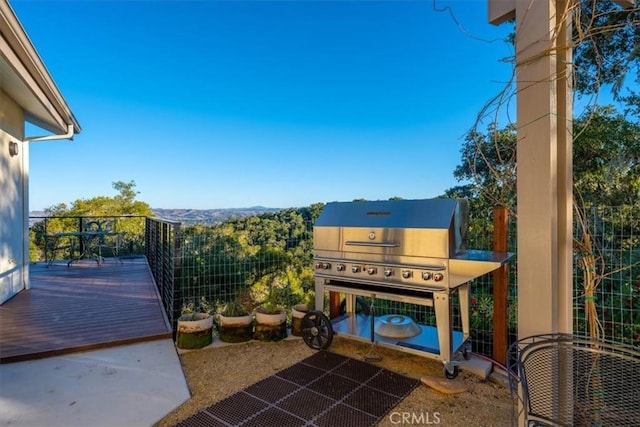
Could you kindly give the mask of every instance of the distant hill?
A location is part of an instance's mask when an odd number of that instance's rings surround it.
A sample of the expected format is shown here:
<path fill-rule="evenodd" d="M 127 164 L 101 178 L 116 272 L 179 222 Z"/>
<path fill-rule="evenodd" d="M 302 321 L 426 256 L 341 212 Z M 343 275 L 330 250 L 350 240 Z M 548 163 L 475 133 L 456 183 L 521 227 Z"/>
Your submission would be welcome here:
<path fill-rule="evenodd" d="M 260 206 L 253 206 L 255 207 L 241 208 L 207 209 L 151 209 L 157 218 L 172 221 L 181 222 L 187 224 L 216 224 L 224 222 L 232 218 L 237 218 L 258 215 L 264 213 L 281 211 L 281 208 L 271 208 Z M 44 211 L 30 211 L 30 217 L 45 217 Z M 30 226 L 39 220 L 35 218 L 30 219 Z"/>
<path fill-rule="evenodd" d="M 276 212 L 282 210 L 279 208 L 271 208 L 259 206 L 242 208 L 208 209 L 152 209 L 154 213 L 158 218 L 172 221 L 176 221 L 191 224 L 215 224 L 224 222 L 232 218 L 238 218 L 256 215 L 271 212 Z"/>

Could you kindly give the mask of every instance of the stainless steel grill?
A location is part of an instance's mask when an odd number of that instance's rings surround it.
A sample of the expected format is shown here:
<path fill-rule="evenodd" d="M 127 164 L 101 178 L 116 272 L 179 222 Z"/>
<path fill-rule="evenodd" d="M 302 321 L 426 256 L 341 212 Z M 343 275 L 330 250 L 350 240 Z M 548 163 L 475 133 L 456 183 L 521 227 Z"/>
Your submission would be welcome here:
<path fill-rule="evenodd" d="M 466 344 L 469 337 L 469 281 L 496 269 L 510 258 L 511 254 L 466 249 L 466 239 L 468 224 L 468 202 L 464 199 L 430 199 L 424 200 L 371 201 L 363 202 L 335 202 L 327 204 L 314 225 L 314 256 L 316 287 L 316 304 L 319 311 L 323 310 L 325 292 L 330 291 L 346 294 L 346 315 L 331 321 L 332 332 L 365 339 L 413 352 L 425 353 L 444 361 L 447 377 L 457 376 L 457 366 L 451 355 L 461 350 L 466 355 L 469 349 Z M 437 327 L 420 326 L 422 332 L 404 340 L 376 334 L 375 314 L 355 314 L 355 296 L 365 296 L 431 306 L 435 309 Z M 451 292 L 459 292 L 462 331 L 453 331 L 451 327 Z M 398 324 L 406 323 L 397 319 Z"/>

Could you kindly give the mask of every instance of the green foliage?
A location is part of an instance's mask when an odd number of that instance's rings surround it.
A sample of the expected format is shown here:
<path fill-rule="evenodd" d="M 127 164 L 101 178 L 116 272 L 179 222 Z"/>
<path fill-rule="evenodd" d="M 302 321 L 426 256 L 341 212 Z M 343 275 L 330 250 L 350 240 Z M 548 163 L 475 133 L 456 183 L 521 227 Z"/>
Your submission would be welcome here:
<path fill-rule="evenodd" d="M 181 308 L 181 315 L 191 314 L 196 312 L 195 302 L 190 301 L 190 302 L 183 303 L 182 307 Z"/>
<path fill-rule="evenodd" d="M 574 183 L 586 206 L 616 206 L 637 204 L 640 199 L 640 125 L 629 121 L 610 106 L 590 109 L 576 121 L 574 128 Z"/>
<path fill-rule="evenodd" d="M 243 218 L 237 218 L 215 226 L 190 226 L 183 229 L 181 264 L 182 280 L 180 288 L 183 299 L 196 298 L 203 295 L 208 299 L 217 301 L 221 307 L 231 303 L 240 296 L 250 293 L 252 304 L 244 302 L 245 310 L 262 303 L 272 307 L 286 307 L 303 302 L 307 303 L 313 299 L 312 294 L 315 282 L 312 267 L 312 243 L 311 234 L 312 226 L 322 209 L 322 203 L 303 208 L 290 209 Z"/>
<path fill-rule="evenodd" d="M 112 197 L 102 196 L 98 196 L 88 199 L 79 199 L 73 202 L 70 208 L 67 209 L 65 204 L 61 204 L 45 209 L 45 213 L 57 216 L 119 216 L 130 215 L 147 216 L 152 217 L 153 213 L 151 208 L 147 203 L 135 200 L 136 195 L 140 194 L 134 190 L 135 186 L 134 180 L 129 182 L 117 181 L 112 183 L 112 187 L 119 193 Z"/>
<path fill-rule="evenodd" d="M 309 291 L 304 288 L 300 272 L 290 267 L 285 267 L 283 270 L 271 273 L 264 276 L 253 285 L 251 290 L 255 300 L 260 302 L 260 306 L 267 312 L 276 312 L 284 308 L 288 308 L 297 304 L 309 302 Z"/>
<path fill-rule="evenodd" d="M 581 196 L 581 204 L 587 206 L 606 206 L 637 205 L 640 198 L 640 125 L 630 121 L 611 106 L 590 108 L 586 113 L 574 121 L 574 154 L 573 158 L 574 184 L 577 194 Z M 486 211 L 496 204 L 503 205 L 516 212 L 516 149 L 517 133 L 514 126 L 507 126 L 504 130 L 490 126 L 485 133 L 472 132 L 467 137 L 461 150 L 462 162 L 453 172 L 457 180 L 470 183 L 447 190 L 446 195 L 470 197 L 471 202 L 471 211 Z"/>
<path fill-rule="evenodd" d="M 637 89 L 640 82 L 640 8 L 621 9 L 610 2 L 598 0 L 580 0 L 580 12 L 574 20 L 573 35 L 576 45 L 574 52 L 575 88 L 578 93 L 588 95 L 598 94 L 603 86 L 611 87 L 615 98 L 627 104 L 629 111 L 634 111 L 636 118 L 640 113 L 640 104 Z"/>
<path fill-rule="evenodd" d="M 234 300 L 224 305 L 223 309 L 221 311 L 221 315 L 228 317 L 240 317 L 245 316 L 249 313 L 245 309 L 241 302 Z"/>
<path fill-rule="evenodd" d="M 135 200 L 136 194 L 134 181 L 126 182 L 118 181 L 111 184 L 118 194 L 112 197 L 99 196 L 88 199 L 79 199 L 73 202 L 69 208 L 64 202 L 47 208 L 45 212 L 47 216 L 57 218 L 50 218 L 37 222 L 31 227 L 30 238 L 30 255 L 32 262 L 44 258 L 45 244 L 45 236 L 61 232 L 77 231 L 84 229 L 87 221 L 97 220 L 113 222 L 112 229 L 119 232 L 124 245 L 123 253 L 130 249 L 135 253 L 140 253 L 144 244 L 144 217 L 153 217 L 153 211 L 147 203 Z"/>
<path fill-rule="evenodd" d="M 489 295 L 480 295 L 478 298 L 472 297 L 470 303 L 470 316 L 471 328 L 474 330 L 492 330 L 493 306 L 493 298 Z"/>
<path fill-rule="evenodd" d="M 624 9 L 610 1 L 594 0 L 580 0 L 573 13 L 572 31 L 573 51 L 574 90 L 578 96 L 597 97 L 604 87 L 611 90 L 614 100 L 625 105 L 625 113 L 630 114 L 630 120 L 637 122 L 640 115 L 640 93 L 637 89 L 640 85 L 640 8 L 636 2 L 636 6 Z M 505 41 L 514 47 L 516 42 L 515 28 Z M 516 24 L 512 19 L 511 24 Z"/>
<path fill-rule="evenodd" d="M 461 152 L 462 156 L 462 163 L 454 171 L 454 177 L 461 181 L 471 182 L 472 187 L 455 187 L 460 191 L 464 191 L 471 200 L 480 199 L 473 202 L 477 205 L 469 208 L 489 208 L 495 205 L 499 204 L 513 210 L 515 206 L 516 182 L 516 148 L 517 132 L 515 126 L 511 125 L 503 129 L 498 129 L 493 125 L 488 128 L 487 133 L 471 132 L 466 136 Z M 476 194 L 480 197 L 472 197 Z"/>
<path fill-rule="evenodd" d="M 574 191 L 578 209 L 586 219 L 586 229 L 575 231 L 575 237 L 579 239 L 584 231 L 595 237 L 597 275 L 601 279 L 596 306 L 607 337 L 636 345 L 640 340 L 640 309 L 640 297 L 633 284 L 640 284 L 640 265 L 637 260 L 640 241 L 636 233 L 640 226 L 640 218 L 637 214 L 640 209 L 640 125 L 624 116 L 612 107 L 592 107 L 574 121 L 573 161 Z M 484 234 L 490 237 L 492 226 L 490 218 L 482 213 L 487 212 L 496 203 L 504 204 L 516 213 L 516 130 L 512 127 L 500 130 L 490 126 L 486 134 L 470 133 L 462 150 L 463 162 L 456 170 L 455 177 L 471 183 L 449 189 L 445 195 L 452 197 L 469 197 L 472 215 L 469 227 L 469 247 L 480 247 L 472 241 Z M 481 299 L 491 291 L 478 287 L 477 302 L 472 307 L 472 329 L 491 330 L 488 301 Z M 577 307 L 575 311 L 576 331 L 585 330 L 585 308 Z M 583 278 L 577 265 L 575 288 L 579 295 L 584 286 Z M 516 311 L 512 309 L 508 320 L 510 328 L 515 324 Z"/>

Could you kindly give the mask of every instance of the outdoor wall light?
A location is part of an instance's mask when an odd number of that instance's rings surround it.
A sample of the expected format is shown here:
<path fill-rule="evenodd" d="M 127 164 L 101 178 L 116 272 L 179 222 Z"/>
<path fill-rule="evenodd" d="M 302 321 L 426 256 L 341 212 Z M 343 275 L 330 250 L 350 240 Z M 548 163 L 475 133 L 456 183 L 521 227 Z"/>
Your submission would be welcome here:
<path fill-rule="evenodd" d="M 9 153 L 11 157 L 16 156 L 17 156 L 19 152 L 18 143 L 13 141 L 10 141 L 9 144 Z"/>

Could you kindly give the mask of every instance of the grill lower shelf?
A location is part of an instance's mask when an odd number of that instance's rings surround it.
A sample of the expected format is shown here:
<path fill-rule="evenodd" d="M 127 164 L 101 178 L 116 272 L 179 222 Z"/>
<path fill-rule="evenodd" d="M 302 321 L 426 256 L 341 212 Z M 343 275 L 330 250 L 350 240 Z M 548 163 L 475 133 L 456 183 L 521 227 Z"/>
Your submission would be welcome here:
<path fill-rule="evenodd" d="M 417 324 L 422 331 L 417 335 L 409 338 L 387 338 L 376 334 L 374 337 L 375 341 L 380 345 L 392 348 L 396 348 L 400 347 L 401 350 L 423 356 L 431 357 L 438 360 L 442 360 L 438 340 L 438 332 L 437 327 Z M 371 338 L 371 320 L 369 315 L 359 314 L 348 314 L 336 318 L 331 321 L 334 332 L 339 335 L 364 341 L 370 342 Z M 461 331 L 453 330 L 451 339 L 452 345 L 452 354 L 462 350 L 464 344 L 467 338 Z"/>
<path fill-rule="evenodd" d="M 429 306 L 434 308 L 436 326 L 417 325 L 421 332 L 414 336 L 402 338 L 389 336 L 373 335 L 373 339 L 380 345 L 394 348 L 398 350 L 429 357 L 443 362 L 445 369 L 445 376 L 450 379 L 457 377 L 459 363 L 456 359 L 459 352 L 465 358 L 470 357 L 470 347 L 467 341 L 469 337 L 469 285 L 465 283 L 453 289 L 420 293 L 391 287 L 370 289 L 368 285 L 360 283 L 332 282 L 317 276 L 315 282 L 316 309 L 323 315 L 326 292 L 335 295 L 344 294 L 346 305 L 346 315 L 330 320 L 325 317 L 327 323 L 331 322 L 333 332 L 345 336 L 370 342 L 372 338 L 371 328 L 381 319 L 356 311 L 355 301 L 358 296 Z M 458 302 L 460 314 L 461 331 L 454 329 L 451 317 L 452 311 L 452 295 L 455 291 L 459 295 Z M 376 315 L 375 310 L 368 312 Z"/>

